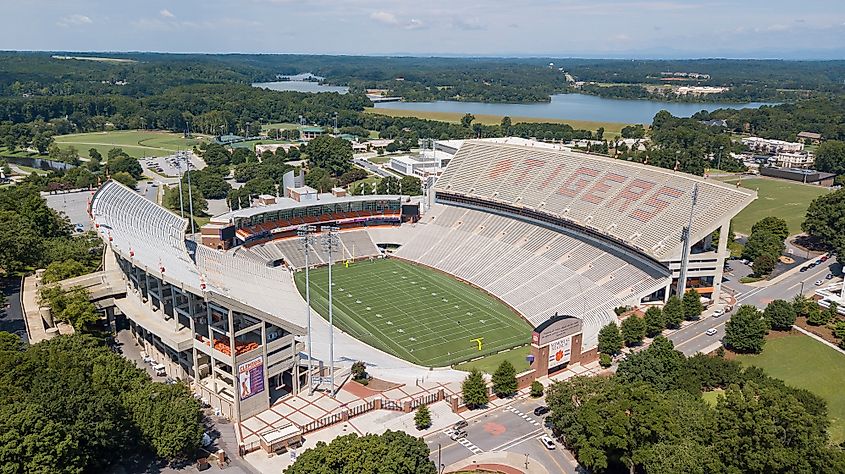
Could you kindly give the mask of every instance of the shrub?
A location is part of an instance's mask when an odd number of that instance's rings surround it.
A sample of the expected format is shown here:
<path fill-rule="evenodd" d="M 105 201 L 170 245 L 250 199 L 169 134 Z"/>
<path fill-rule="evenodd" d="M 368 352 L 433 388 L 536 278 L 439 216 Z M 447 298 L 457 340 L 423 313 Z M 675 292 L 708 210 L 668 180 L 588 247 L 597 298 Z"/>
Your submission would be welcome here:
<path fill-rule="evenodd" d="M 541 397 L 544 393 L 544 386 L 538 381 L 536 380 L 531 383 L 530 389 L 530 395 L 535 398 Z"/>
<path fill-rule="evenodd" d="M 600 356 L 599 362 L 601 367 L 606 368 L 610 367 L 612 364 L 612 359 L 608 354 L 604 353 L 603 352 Z"/>
<path fill-rule="evenodd" d="M 431 426 L 431 417 L 430 412 L 427 406 L 423 404 L 424 405 L 420 405 L 416 411 L 414 418 L 415 425 L 418 430 L 422 430 L 427 428 Z"/>

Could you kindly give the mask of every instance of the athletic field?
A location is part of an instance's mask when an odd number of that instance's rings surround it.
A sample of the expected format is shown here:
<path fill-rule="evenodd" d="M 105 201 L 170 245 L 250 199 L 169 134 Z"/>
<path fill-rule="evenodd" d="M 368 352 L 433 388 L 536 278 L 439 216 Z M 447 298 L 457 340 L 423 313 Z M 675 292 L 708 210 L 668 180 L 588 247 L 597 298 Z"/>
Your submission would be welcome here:
<path fill-rule="evenodd" d="M 832 442 L 838 444 L 845 441 L 845 396 L 842 391 L 845 384 L 845 355 L 803 334 L 793 333 L 785 336 L 767 340 L 762 353 L 758 355 L 740 355 L 736 357 L 744 365 L 752 365 L 764 369 L 768 375 L 783 380 L 789 385 L 808 390 L 825 399 L 828 405 L 828 415 L 831 421 L 829 432 Z"/>
<path fill-rule="evenodd" d="M 131 130 L 121 131 L 97 132 L 63 135 L 54 137 L 55 143 L 63 147 L 74 145 L 81 156 L 87 157 L 89 148 L 96 148 L 105 159 L 110 149 L 118 147 L 123 149 L 129 156 L 137 158 L 155 156 L 164 156 L 172 154 L 176 151 L 190 149 L 208 138 L 199 136 L 193 139 L 184 139 L 181 134 L 157 131 Z"/>
<path fill-rule="evenodd" d="M 764 178 L 742 178 L 741 187 L 758 191 L 758 198 L 741 211 L 732 221 L 734 232 L 749 235 L 753 224 L 765 217 L 770 216 L 780 217 L 786 220 L 791 235 L 801 233 L 801 226 L 810 203 L 814 199 L 829 192 L 826 188 L 778 179 Z M 733 184 L 737 183 L 737 178 L 733 177 L 718 178 L 725 182 Z"/>
<path fill-rule="evenodd" d="M 342 263 L 333 266 L 334 323 L 342 330 L 373 346 L 416 364 L 433 367 L 444 366 L 528 343 L 531 329 L 523 319 L 507 306 L 483 291 L 438 271 L 396 259 L 353 262 L 347 267 Z M 311 270 L 311 305 L 327 319 L 327 279 L 328 267 Z M 296 284 L 304 296 L 305 272 L 296 273 Z M 478 350 L 477 338 L 483 338 L 482 351 Z"/>

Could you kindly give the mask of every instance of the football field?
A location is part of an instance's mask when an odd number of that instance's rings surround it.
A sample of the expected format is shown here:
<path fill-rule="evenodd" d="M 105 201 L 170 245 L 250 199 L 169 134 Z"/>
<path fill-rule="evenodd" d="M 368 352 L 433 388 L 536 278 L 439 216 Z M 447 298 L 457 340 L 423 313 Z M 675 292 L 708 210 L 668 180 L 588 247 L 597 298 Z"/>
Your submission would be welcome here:
<path fill-rule="evenodd" d="M 445 366 L 527 343 L 530 339 L 531 328 L 521 317 L 503 303 L 483 291 L 441 272 L 393 258 L 351 263 L 347 268 L 342 262 L 333 266 L 333 320 L 339 328 L 368 344 L 416 364 L 432 367 Z M 328 267 L 311 270 L 311 305 L 324 317 L 328 317 Z M 304 295 L 305 273 L 301 271 L 296 274 L 296 282 L 300 292 Z M 478 350 L 477 338 L 483 338 L 481 351 Z"/>

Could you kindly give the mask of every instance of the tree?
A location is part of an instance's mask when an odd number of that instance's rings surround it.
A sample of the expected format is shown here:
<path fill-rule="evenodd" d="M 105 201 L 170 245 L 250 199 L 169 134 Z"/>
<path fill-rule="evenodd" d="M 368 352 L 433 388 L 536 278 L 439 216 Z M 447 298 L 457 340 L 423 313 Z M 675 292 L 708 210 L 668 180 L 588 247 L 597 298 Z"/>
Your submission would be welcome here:
<path fill-rule="evenodd" d="M 392 176 L 388 176 L 383 178 L 378 182 L 377 187 L 377 194 L 399 194 L 399 180 Z"/>
<path fill-rule="evenodd" d="M 628 125 L 622 128 L 621 133 L 622 138 L 628 138 L 639 139 L 644 138 L 645 134 L 645 129 L 640 123 L 635 125 Z"/>
<path fill-rule="evenodd" d="M 603 354 L 607 354 L 611 356 L 619 354 L 622 348 L 623 342 L 622 335 L 617 324 L 612 322 L 602 327 L 598 334 L 598 351 Z"/>
<path fill-rule="evenodd" d="M 18 335 L 3 331 L 0 331 L 0 352 L 5 351 L 10 351 L 19 352 L 24 350 L 26 346 L 23 341 Z"/>
<path fill-rule="evenodd" d="M 475 120 L 475 116 L 469 113 L 467 113 L 462 117 L 460 122 L 462 127 L 466 128 L 470 128 L 471 124 Z"/>
<path fill-rule="evenodd" d="M 751 305 L 742 305 L 726 324 L 724 341 L 725 346 L 737 352 L 746 353 L 757 353 L 761 352 L 765 343 L 765 337 L 768 331 L 766 321 L 763 317 L 763 314 L 755 307 Z"/>
<path fill-rule="evenodd" d="M 839 175 L 845 175 L 845 142 L 837 140 L 829 140 L 822 143 L 817 149 L 815 159 L 815 166 L 817 170 L 832 173 Z"/>
<path fill-rule="evenodd" d="M 481 372 L 477 369 L 473 369 L 462 383 L 462 392 L 463 400 L 469 409 L 473 409 L 484 406 L 488 403 L 489 399 L 487 393 L 486 384 Z"/>
<path fill-rule="evenodd" d="M 46 268 L 43 277 L 43 283 L 52 283 L 71 278 L 87 273 L 88 269 L 85 265 L 73 259 L 57 261 L 51 262 Z"/>
<path fill-rule="evenodd" d="M 504 116 L 500 122 L 500 126 L 502 133 L 503 136 L 509 136 L 510 134 L 511 128 L 513 124 L 511 118 L 508 116 Z"/>
<path fill-rule="evenodd" d="M 701 304 L 700 296 L 696 290 L 690 287 L 685 293 L 682 300 L 683 306 L 684 318 L 689 321 L 698 320 L 704 309 L 702 302 Z"/>
<path fill-rule="evenodd" d="M 603 368 L 609 368 L 612 364 L 612 359 L 610 355 L 604 353 L 600 353 L 599 361 L 599 365 Z"/>
<path fill-rule="evenodd" d="M 516 394 L 518 386 L 517 387 L 516 370 L 510 361 L 504 359 L 492 376 L 493 388 L 493 392 L 500 398 L 506 398 Z"/>
<path fill-rule="evenodd" d="M 644 319 L 646 327 L 646 335 L 649 337 L 654 337 L 660 334 L 666 328 L 665 319 L 661 310 L 661 309 L 655 306 L 651 306 L 647 310 L 644 316 Z"/>
<path fill-rule="evenodd" d="M 768 275 L 774 270 L 776 264 L 776 260 L 772 255 L 768 254 L 760 254 L 754 259 L 753 266 L 754 272 L 752 273 L 756 276 L 761 277 Z"/>
<path fill-rule="evenodd" d="M 600 127 L 596 129 L 595 135 L 595 139 L 598 140 L 603 140 L 603 135 L 605 131 L 604 127 Z"/>
<path fill-rule="evenodd" d="M 418 430 L 422 430 L 427 428 L 431 426 L 431 416 L 430 412 L 428 408 L 425 404 L 421 404 L 416 411 L 414 418 L 415 426 Z"/>
<path fill-rule="evenodd" d="M 671 329 L 677 329 L 684 319 L 684 307 L 681 299 L 675 295 L 671 295 L 668 299 L 663 308 L 663 315 L 667 327 Z"/>
<path fill-rule="evenodd" d="M 354 168 L 339 177 L 338 181 L 341 186 L 346 186 L 353 182 L 365 179 L 369 176 L 367 172 L 360 168 Z"/>
<path fill-rule="evenodd" d="M 796 312 L 792 305 L 787 301 L 779 299 L 769 302 L 764 311 L 764 317 L 771 329 L 782 331 L 790 331 L 795 322 L 796 318 Z"/>
<path fill-rule="evenodd" d="M 39 261 L 42 244 L 42 239 L 35 227 L 30 221 L 16 212 L 0 210 L 0 222 L 4 223 L 0 227 L 0 273 L 12 274 L 34 265 Z"/>
<path fill-rule="evenodd" d="M 134 189 L 137 185 L 137 180 L 130 174 L 126 172 L 119 172 L 111 174 L 111 179 L 112 179 L 130 188 L 130 189 Z"/>
<path fill-rule="evenodd" d="M 118 155 L 112 158 L 111 156 L 111 152 L 109 152 L 110 158 L 107 164 L 108 170 L 110 174 L 114 174 L 122 172 L 125 172 L 129 174 L 137 180 L 141 179 L 143 173 L 143 169 L 136 159 L 125 155 Z"/>
<path fill-rule="evenodd" d="M 535 379 L 530 386 L 530 396 L 534 398 L 538 398 L 544 395 L 544 387 L 542 383 Z"/>
<path fill-rule="evenodd" d="M 337 177 L 352 169 L 352 159 L 353 155 L 351 144 L 345 140 L 327 135 L 322 135 L 310 141 L 306 146 L 305 151 L 308 155 L 309 166 L 322 168 L 327 170 L 333 177 Z"/>
<path fill-rule="evenodd" d="M 193 208 L 194 216 L 203 215 L 208 208 L 208 204 L 206 199 L 196 185 L 192 185 L 189 193 L 189 187 L 186 185 L 182 185 L 182 198 L 181 203 L 184 208 L 184 213 L 187 217 L 190 209 L 189 203 L 193 203 Z M 164 206 L 178 213 L 180 210 L 179 186 L 165 187 L 163 201 Z"/>
<path fill-rule="evenodd" d="M 381 435 L 368 434 L 360 437 L 354 434 L 337 437 L 328 444 L 321 441 L 313 448 L 306 450 L 300 454 L 292 465 L 284 470 L 284 474 L 335 474 L 356 473 L 379 474 L 407 473 L 436 474 L 437 470 L 433 462 L 429 459 L 430 451 L 424 440 L 399 431 L 387 431 Z"/>
<path fill-rule="evenodd" d="M 643 319 L 632 313 L 629 317 L 622 321 L 621 330 L 621 334 L 624 341 L 627 346 L 632 346 L 641 343 L 645 336 L 646 330 L 646 325 Z"/>
<path fill-rule="evenodd" d="M 307 185 L 321 192 L 328 192 L 334 187 L 336 183 L 335 179 L 331 177 L 328 171 L 322 168 L 310 168 L 305 176 L 305 181 Z"/>
<path fill-rule="evenodd" d="M 192 396 L 186 385 L 178 384 L 148 383 L 143 388 L 130 394 L 126 399 L 132 422 L 139 427 L 144 442 L 152 447 L 157 456 L 168 459 L 174 459 L 192 453 L 199 447 L 203 432 L 202 415 L 198 401 Z"/>
<path fill-rule="evenodd" d="M 845 219 L 845 188 L 820 196 L 812 201 L 807 211 L 805 220 L 801 225 L 803 230 L 829 248 L 837 252 L 840 256 L 845 255 L 845 234 L 842 230 Z"/>
<path fill-rule="evenodd" d="M 366 371 L 366 364 L 362 361 L 357 361 L 353 363 L 351 368 L 351 372 L 353 376 L 353 380 L 360 382 L 365 382 L 369 379 L 369 375 Z"/>
<path fill-rule="evenodd" d="M 789 232 L 787 223 L 784 219 L 772 216 L 768 216 L 755 223 L 752 227 L 751 231 L 752 235 L 756 232 L 768 232 L 776 236 L 782 241 L 786 239 L 789 235 Z"/>
<path fill-rule="evenodd" d="M 825 309 L 820 308 L 815 302 L 810 303 L 809 309 L 807 313 L 807 323 L 814 326 L 822 326 L 828 324 L 836 315 L 834 306 L 834 311 L 831 315 L 829 308 Z"/>
<path fill-rule="evenodd" d="M 660 391 L 665 391 L 682 388 L 680 384 L 685 368 L 686 359 L 682 353 L 674 349 L 674 343 L 662 336 L 657 336 L 649 347 L 644 350 L 631 354 L 619 363 L 617 377 L 624 382 L 645 382 L 650 384 Z M 697 385 L 691 392 L 696 393 L 700 390 Z"/>
<path fill-rule="evenodd" d="M 421 183 L 420 179 L 414 176 L 404 176 L 399 182 L 399 187 L 401 190 L 402 195 L 413 196 L 417 196 L 422 194 L 422 190 Z"/>

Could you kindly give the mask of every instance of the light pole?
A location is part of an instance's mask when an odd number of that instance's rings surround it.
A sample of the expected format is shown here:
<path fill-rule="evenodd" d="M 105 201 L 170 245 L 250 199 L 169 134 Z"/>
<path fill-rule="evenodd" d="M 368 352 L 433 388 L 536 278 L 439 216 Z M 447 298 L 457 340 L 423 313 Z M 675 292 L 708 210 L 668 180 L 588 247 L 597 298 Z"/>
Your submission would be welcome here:
<path fill-rule="evenodd" d="M 799 295 L 801 295 L 803 296 L 804 285 L 805 285 L 806 280 L 802 280 L 801 283 L 801 285 Z"/>
<path fill-rule="evenodd" d="M 332 286 L 333 249 L 337 246 L 337 237 L 336 233 L 340 228 L 336 226 L 326 226 L 322 228 L 327 231 L 323 243 L 328 253 L 329 258 L 328 277 L 328 309 L 330 329 L 330 375 L 331 387 L 330 391 L 331 397 L 335 397 L 334 358 L 333 318 Z"/>
<path fill-rule="evenodd" d="M 717 169 L 721 171 L 721 166 L 720 168 L 722 153 L 724 149 L 724 146 L 720 146 L 719 149 L 719 153 L 717 165 Z"/>
<path fill-rule="evenodd" d="M 309 262 L 309 252 L 308 248 L 311 239 L 310 234 L 317 230 L 314 225 L 301 226 L 297 231 L 297 235 L 303 238 L 303 244 L 305 260 L 306 290 L 307 335 L 308 357 L 308 374 L 309 396 L 313 395 L 313 365 L 312 350 L 311 327 L 310 287 Z"/>
<path fill-rule="evenodd" d="M 190 160 L 187 155 L 187 152 L 182 156 L 185 158 L 188 181 L 189 201 L 189 210 L 191 225 L 191 239 L 193 240 L 195 237 L 195 226 L 193 218 L 193 213 L 192 190 L 190 168 Z"/>

